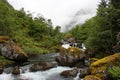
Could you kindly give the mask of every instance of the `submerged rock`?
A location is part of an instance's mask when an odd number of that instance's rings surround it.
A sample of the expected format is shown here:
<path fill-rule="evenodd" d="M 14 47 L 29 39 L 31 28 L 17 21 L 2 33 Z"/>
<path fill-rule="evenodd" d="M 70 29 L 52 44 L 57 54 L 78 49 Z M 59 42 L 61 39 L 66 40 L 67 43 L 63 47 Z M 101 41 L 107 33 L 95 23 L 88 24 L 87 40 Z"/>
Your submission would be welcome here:
<path fill-rule="evenodd" d="M 50 62 L 41 62 L 34 64 L 31 66 L 29 70 L 30 70 L 30 72 L 42 71 L 50 69 L 57 66 L 55 65 L 57 64 Z"/>
<path fill-rule="evenodd" d="M 62 76 L 66 78 L 72 77 L 76 77 L 78 73 L 78 70 L 76 69 L 72 69 L 74 70 L 68 70 L 64 71 L 61 73 L 59 74 Z"/>
<path fill-rule="evenodd" d="M 16 44 L 7 36 L 0 36 L 0 54 L 6 58 L 12 60 L 21 62 L 26 61 L 28 57 L 26 53 Z"/>
<path fill-rule="evenodd" d="M 15 66 L 12 71 L 12 74 L 15 75 L 20 75 L 20 68 L 17 66 Z"/>
<path fill-rule="evenodd" d="M 85 55 L 83 51 L 76 47 L 71 47 L 67 49 L 61 48 L 60 50 L 60 54 L 56 59 L 56 61 L 60 64 L 58 65 L 64 66 L 68 66 L 72 67 L 76 65 L 74 64 L 81 63 L 82 66 L 84 63 L 84 61 Z"/>

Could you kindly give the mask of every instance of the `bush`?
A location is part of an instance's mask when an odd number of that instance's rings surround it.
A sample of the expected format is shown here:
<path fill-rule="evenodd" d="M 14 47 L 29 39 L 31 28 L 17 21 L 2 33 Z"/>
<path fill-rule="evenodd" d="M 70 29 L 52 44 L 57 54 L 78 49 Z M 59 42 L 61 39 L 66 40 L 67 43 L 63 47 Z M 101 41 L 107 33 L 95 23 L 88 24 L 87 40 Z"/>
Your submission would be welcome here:
<path fill-rule="evenodd" d="M 108 68 L 108 71 L 107 69 L 109 76 L 110 74 L 110 78 L 111 77 L 115 80 L 120 80 L 120 66 L 113 66 L 112 68 Z"/>

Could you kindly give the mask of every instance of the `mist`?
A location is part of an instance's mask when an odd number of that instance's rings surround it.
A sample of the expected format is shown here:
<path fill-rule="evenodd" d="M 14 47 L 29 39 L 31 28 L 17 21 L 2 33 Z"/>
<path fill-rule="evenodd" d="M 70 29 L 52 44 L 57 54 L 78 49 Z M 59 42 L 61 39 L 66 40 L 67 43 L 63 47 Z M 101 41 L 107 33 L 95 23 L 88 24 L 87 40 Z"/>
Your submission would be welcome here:
<path fill-rule="evenodd" d="M 71 15 L 71 18 L 68 23 L 67 22 L 64 26 L 66 27 L 63 28 L 63 32 L 65 32 L 71 29 L 77 25 L 82 24 L 88 19 L 94 16 L 95 16 L 96 12 L 95 14 L 94 11 L 86 9 L 87 10 L 82 9 L 78 10 L 72 17 Z"/>
<path fill-rule="evenodd" d="M 37 15 L 38 13 L 43 15 L 46 19 L 51 19 L 54 27 L 58 26 L 57 25 L 61 26 L 61 30 L 62 32 L 67 31 L 74 27 L 77 24 L 82 24 L 88 19 L 94 16 L 95 16 L 97 7 L 100 1 L 101 0 L 91 0 L 93 1 L 89 0 L 8 0 L 8 1 L 15 9 L 19 10 L 23 7 L 26 12 L 28 11 L 32 13 L 33 15 Z"/>

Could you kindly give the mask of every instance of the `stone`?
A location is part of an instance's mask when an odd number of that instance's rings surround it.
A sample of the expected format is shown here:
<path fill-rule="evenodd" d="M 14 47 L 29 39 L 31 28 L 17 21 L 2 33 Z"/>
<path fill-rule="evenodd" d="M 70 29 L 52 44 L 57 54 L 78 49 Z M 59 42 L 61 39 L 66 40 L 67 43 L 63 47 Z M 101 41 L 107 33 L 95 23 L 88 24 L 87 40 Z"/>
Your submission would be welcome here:
<path fill-rule="evenodd" d="M 15 75 L 20 75 L 20 68 L 17 66 L 15 66 L 12 71 L 12 74 Z"/>
<path fill-rule="evenodd" d="M 66 78 L 75 77 L 77 76 L 78 72 L 78 70 L 76 69 L 72 69 L 74 70 L 68 70 L 64 71 L 61 73 L 59 74 L 62 76 Z"/>
<path fill-rule="evenodd" d="M 56 61 L 60 64 L 58 65 L 65 66 L 73 67 L 78 63 L 82 63 L 84 65 L 85 56 L 84 51 L 83 51 L 76 47 L 71 47 L 67 49 L 62 48 L 60 51 L 60 55 L 58 57 L 57 55 Z"/>
<path fill-rule="evenodd" d="M 17 43 L 14 43 L 12 39 L 11 39 L 7 36 L 0 36 L 0 54 L 6 58 L 10 60 L 17 61 L 18 62 L 22 62 L 27 61 L 28 56 L 27 55 L 22 49 L 23 48 L 19 47 L 19 45 L 15 44 Z"/>
<path fill-rule="evenodd" d="M 79 77 L 82 78 L 83 78 L 87 75 L 90 75 L 91 73 L 91 71 L 89 67 L 87 68 L 83 68 L 85 69 L 81 70 Z"/>
<path fill-rule="evenodd" d="M 56 67 L 56 64 L 51 62 L 40 62 L 35 64 L 34 64 L 30 67 L 29 71 L 30 69 L 30 72 L 42 71 L 50 69 Z"/>

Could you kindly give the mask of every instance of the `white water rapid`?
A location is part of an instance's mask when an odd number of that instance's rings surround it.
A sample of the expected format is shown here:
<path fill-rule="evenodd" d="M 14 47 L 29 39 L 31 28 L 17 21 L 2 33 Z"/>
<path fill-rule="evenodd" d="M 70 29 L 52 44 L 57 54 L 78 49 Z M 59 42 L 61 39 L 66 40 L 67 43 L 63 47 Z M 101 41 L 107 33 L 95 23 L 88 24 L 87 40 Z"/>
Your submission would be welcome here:
<path fill-rule="evenodd" d="M 11 74 L 8 74 L 4 73 L 0 75 L 0 80 L 81 80 L 81 79 L 77 77 L 79 76 L 78 74 L 76 78 L 64 78 L 61 76 L 60 75 L 61 72 L 65 70 L 71 70 L 72 68 L 67 67 L 63 67 L 57 66 L 59 67 L 53 68 L 45 71 L 31 72 L 27 71 L 29 70 L 24 71 L 26 72 L 24 73 L 19 74 L 21 75 L 15 76 Z"/>

